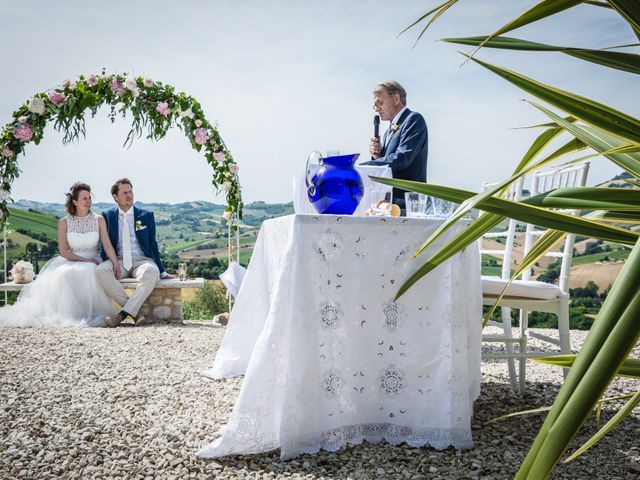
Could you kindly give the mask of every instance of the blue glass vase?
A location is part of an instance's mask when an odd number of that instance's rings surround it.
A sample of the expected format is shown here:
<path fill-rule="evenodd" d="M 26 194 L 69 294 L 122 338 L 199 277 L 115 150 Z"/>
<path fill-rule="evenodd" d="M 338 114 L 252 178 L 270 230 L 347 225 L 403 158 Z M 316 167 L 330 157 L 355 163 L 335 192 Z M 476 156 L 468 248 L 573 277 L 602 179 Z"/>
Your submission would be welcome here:
<path fill-rule="evenodd" d="M 319 159 L 319 169 L 310 175 L 308 163 L 306 180 L 308 197 L 315 210 L 321 214 L 339 214 L 350 215 L 355 211 L 363 195 L 364 187 L 360 175 L 355 168 L 355 162 L 360 154 L 351 154 L 347 155 L 333 156 Z"/>

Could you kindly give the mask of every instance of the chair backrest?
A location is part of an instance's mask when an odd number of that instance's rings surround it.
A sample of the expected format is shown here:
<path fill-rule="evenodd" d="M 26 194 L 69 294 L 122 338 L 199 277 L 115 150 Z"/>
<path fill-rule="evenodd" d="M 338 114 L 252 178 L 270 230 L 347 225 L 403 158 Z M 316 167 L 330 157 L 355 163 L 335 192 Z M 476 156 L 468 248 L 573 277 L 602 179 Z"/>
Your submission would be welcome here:
<path fill-rule="evenodd" d="M 589 161 L 569 167 L 560 167 L 556 169 L 534 173 L 531 188 L 531 197 L 559 188 L 585 186 L 590 165 Z M 561 259 L 560 275 L 558 285 L 561 293 L 568 293 L 569 287 L 569 280 L 575 235 L 569 234 L 566 238 L 561 252 L 549 251 L 544 255 Z M 541 229 L 531 224 L 527 224 L 525 235 L 524 254 L 529 252 L 535 243 L 538 237 L 544 233 L 547 229 Z M 531 269 L 527 269 L 522 276 L 522 280 L 529 280 L 532 274 Z M 576 210 L 559 210 L 574 215 L 580 213 Z"/>
<path fill-rule="evenodd" d="M 585 185 L 590 163 L 586 162 L 578 165 L 534 173 L 531 177 L 530 197 L 558 188 L 581 186 Z M 483 235 L 483 239 L 490 239 L 498 237 L 505 237 L 504 249 L 485 249 L 481 244 L 480 253 L 503 257 L 501 279 L 511 279 L 511 266 L 514 259 L 513 254 L 515 244 L 517 221 L 510 219 L 506 230 L 490 232 Z M 549 251 L 544 255 L 562 259 L 559 280 L 559 287 L 561 292 L 568 293 L 569 279 L 575 235 L 567 235 L 562 252 Z M 523 259 L 531 249 L 537 240 L 546 230 L 527 223 L 524 236 Z M 523 199 L 524 179 L 520 178 L 510 188 L 505 198 L 509 200 L 518 201 Z M 522 280 L 530 280 L 532 275 L 532 269 L 527 269 L 522 276 Z M 574 210 L 570 211 L 562 210 L 573 215 L 579 213 Z M 483 189 L 487 189 L 494 185 L 485 183 Z"/>
<path fill-rule="evenodd" d="M 502 256 L 502 262 L 501 279 L 509 279 L 511 276 L 511 265 L 513 258 L 513 251 L 517 221 L 509 219 L 506 230 L 493 231 L 485 233 L 480 241 L 498 238 L 505 238 L 504 248 L 496 249 L 497 248 L 485 249 L 481 242 L 480 249 L 480 253 L 495 256 Z M 505 198 L 512 201 L 519 201 L 522 199 L 524 179 L 520 178 L 510 186 Z M 486 190 L 498 184 L 496 183 L 483 183 L 483 190 Z"/>

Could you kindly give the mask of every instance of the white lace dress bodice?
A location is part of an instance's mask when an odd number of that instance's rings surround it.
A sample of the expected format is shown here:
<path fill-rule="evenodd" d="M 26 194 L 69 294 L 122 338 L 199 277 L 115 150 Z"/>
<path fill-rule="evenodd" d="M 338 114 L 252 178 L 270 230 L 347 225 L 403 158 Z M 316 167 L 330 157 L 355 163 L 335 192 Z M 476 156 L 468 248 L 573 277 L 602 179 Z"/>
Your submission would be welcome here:
<path fill-rule="evenodd" d="M 99 231 L 97 214 L 91 213 L 84 217 L 77 217 L 70 215 L 64 217 L 67 223 L 67 240 L 72 253 L 87 258 L 98 258 Z"/>
<path fill-rule="evenodd" d="M 15 304 L 0 308 L 0 326 L 40 327 L 49 326 L 88 326 L 95 327 L 106 326 L 105 317 L 114 314 L 113 305 L 98 280 L 96 273 L 96 263 L 68 260 L 61 256 L 56 256 L 47 262 L 41 270 L 35 281 L 24 287 Z M 90 258 L 100 261 L 99 252 L 99 215 L 90 213 L 83 217 L 68 215 L 63 219 L 67 225 L 67 242 L 72 253 L 83 258 Z"/>

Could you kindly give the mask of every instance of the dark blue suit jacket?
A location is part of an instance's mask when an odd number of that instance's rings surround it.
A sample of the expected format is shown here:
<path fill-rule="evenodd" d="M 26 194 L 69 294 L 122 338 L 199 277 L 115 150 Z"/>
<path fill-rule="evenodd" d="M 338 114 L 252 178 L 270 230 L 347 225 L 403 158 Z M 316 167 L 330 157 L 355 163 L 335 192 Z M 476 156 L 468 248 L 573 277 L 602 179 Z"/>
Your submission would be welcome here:
<path fill-rule="evenodd" d="M 385 132 L 383 143 L 387 136 L 391 135 L 387 145 L 382 151 L 380 158 L 362 163 L 364 165 L 388 165 L 392 170 L 393 178 L 416 181 L 426 182 L 426 177 L 428 150 L 428 132 L 426 123 L 421 114 L 408 109 L 403 112 L 398 122 L 399 128 L 395 133 L 390 129 Z M 405 190 L 393 188 L 393 202 L 404 208 L 405 203 L 404 198 Z"/>
<path fill-rule="evenodd" d="M 141 249 L 145 255 L 153 260 L 162 274 L 165 270 L 161 261 L 156 238 L 156 229 L 155 218 L 153 212 L 141 209 L 134 206 L 134 217 L 135 233 Z M 119 213 L 117 206 L 102 212 L 102 215 L 106 221 L 109 238 L 115 250 L 117 249 L 119 232 L 119 226 L 118 221 Z M 101 256 L 103 260 L 107 259 L 106 253 L 102 247 L 101 252 Z"/>

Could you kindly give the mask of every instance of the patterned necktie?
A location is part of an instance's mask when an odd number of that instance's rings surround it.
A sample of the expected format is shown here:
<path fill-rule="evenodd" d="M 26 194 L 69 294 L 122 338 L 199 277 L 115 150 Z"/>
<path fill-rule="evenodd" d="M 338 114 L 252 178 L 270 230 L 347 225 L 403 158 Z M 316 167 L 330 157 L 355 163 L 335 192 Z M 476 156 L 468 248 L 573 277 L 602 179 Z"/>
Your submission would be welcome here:
<path fill-rule="evenodd" d="M 132 267 L 131 239 L 130 238 L 130 230 L 127 218 L 127 214 L 123 214 L 122 235 L 122 253 L 124 268 L 129 271 Z"/>

